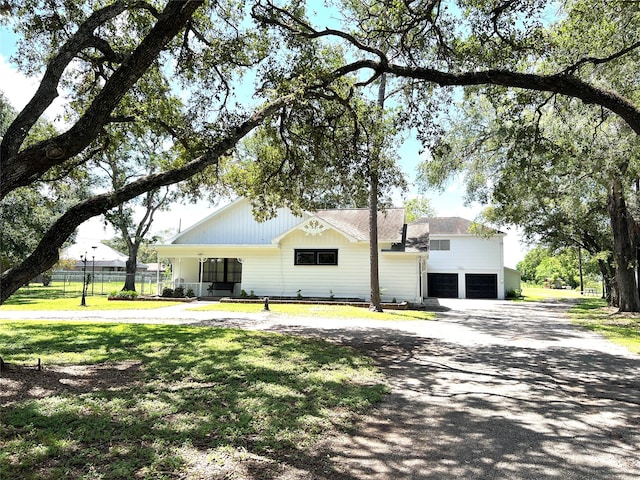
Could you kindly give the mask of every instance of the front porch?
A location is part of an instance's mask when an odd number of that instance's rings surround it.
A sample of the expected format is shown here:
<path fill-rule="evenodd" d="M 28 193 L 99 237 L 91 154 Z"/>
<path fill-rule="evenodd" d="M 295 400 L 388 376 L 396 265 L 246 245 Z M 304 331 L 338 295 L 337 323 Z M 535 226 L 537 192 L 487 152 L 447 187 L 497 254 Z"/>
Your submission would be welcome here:
<path fill-rule="evenodd" d="M 194 296 L 201 298 L 213 298 L 232 297 L 240 295 L 240 287 L 242 279 L 242 262 L 239 258 L 219 257 L 205 257 L 201 253 L 194 257 L 182 257 L 172 259 L 173 280 L 158 283 L 158 296 L 167 288 L 173 289 L 180 288 L 186 293 L 192 291 Z"/>

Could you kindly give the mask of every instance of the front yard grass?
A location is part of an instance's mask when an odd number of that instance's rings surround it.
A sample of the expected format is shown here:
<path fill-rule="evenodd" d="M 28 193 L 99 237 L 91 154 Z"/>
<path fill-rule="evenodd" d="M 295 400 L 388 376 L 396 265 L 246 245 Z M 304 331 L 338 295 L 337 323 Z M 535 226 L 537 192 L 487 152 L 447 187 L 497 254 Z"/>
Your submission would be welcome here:
<path fill-rule="evenodd" d="M 559 289 L 552 289 L 548 288 L 524 286 L 522 290 L 523 301 L 527 301 L 536 302 L 551 299 L 559 300 L 567 299 L 586 298 L 581 295 L 579 291 L 575 290 Z"/>
<path fill-rule="evenodd" d="M 207 327 L 137 324 L 74 323 L 47 321 L 0 321 L 0 343 L 3 357 L 9 368 L 0 377 L 0 478 L 43 479 L 66 478 L 100 479 L 165 478 L 227 478 L 225 474 L 242 476 L 241 468 L 258 456 L 262 468 L 275 468 L 275 472 L 264 472 L 267 478 L 277 477 L 277 463 L 269 460 L 285 455 L 300 455 L 318 436 L 333 429 L 349 428 L 355 417 L 379 401 L 387 390 L 381 374 L 368 358 L 351 349 L 316 340 L 271 333 Z M 31 367 L 42 358 L 43 371 Z"/>
<path fill-rule="evenodd" d="M 310 304 L 289 304 L 269 303 L 270 312 L 295 316 L 317 317 L 334 319 L 349 318 L 380 320 L 398 320 L 402 321 L 413 320 L 432 320 L 436 318 L 435 313 L 421 310 L 397 310 L 387 309 L 382 312 L 371 312 L 368 308 L 345 305 Z M 257 303 L 211 303 L 206 305 L 190 308 L 190 310 L 201 311 L 223 311 L 245 313 L 255 313 L 263 311 L 263 304 Z"/>
<path fill-rule="evenodd" d="M 600 333 L 612 341 L 625 347 L 635 353 L 640 353 L 640 316 L 637 314 L 621 314 L 615 313 L 615 309 L 607 307 L 606 300 L 598 298 L 584 299 L 568 312 L 574 322 L 590 330 Z"/>
<path fill-rule="evenodd" d="M 68 297 L 53 295 L 48 297 L 41 294 L 34 296 L 22 291 L 11 296 L 4 304 L 0 306 L 0 310 L 15 311 L 56 311 L 54 310 L 66 311 L 89 310 L 89 311 L 100 310 L 129 310 L 156 309 L 168 306 L 177 305 L 176 301 L 167 300 L 151 301 L 131 301 L 117 300 L 111 301 L 105 296 L 86 296 L 86 306 L 81 306 L 81 295 Z"/>

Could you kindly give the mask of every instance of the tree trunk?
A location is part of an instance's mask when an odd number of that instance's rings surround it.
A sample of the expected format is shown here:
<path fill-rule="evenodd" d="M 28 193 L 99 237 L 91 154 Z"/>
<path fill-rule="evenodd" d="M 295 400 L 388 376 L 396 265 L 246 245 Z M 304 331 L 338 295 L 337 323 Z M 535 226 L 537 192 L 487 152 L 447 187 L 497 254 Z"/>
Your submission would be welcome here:
<path fill-rule="evenodd" d="M 379 271 L 377 214 L 378 200 L 378 174 L 372 170 L 371 176 L 370 197 L 370 210 L 369 214 L 370 230 L 370 285 L 371 291 L 370 310 L 379 312 L 383 312 L 380 292 Z"/>
<path fill-rule="evenodd" d="M 614 305 L 613 292 L 613 280 L 615 276 L 615 270 L 613 266 L 611 261 L 600 260 L 602 259 L 598 260 L 599 269 L 603 279 L 603 285 L 602 298 L 607 300 L 607 304 L 611 306 L 617 306 L 619 302 L 617 298 L 615 300 L 615 305 Z"/>
<path fill-rule="evenodd" d="M 640 312 L 640 297 L 637 286 L 635 273 L 636 253 L 632 235 L 633 231 L 633 221 L 627 208 L 620 179 L 613 179 L 609 194 L 608 207 L 613 237 L 613 249 L 616 267 L 615 285 L 619 293 L 619 303 L 618 307 L 620 312 Z"/>
<path fill-rule="evenodd" d="M 129 257 L 126 262 L 126 276 L 124 285 L 122 289 L 124 291 L 136 291 L 135 282 L 135 278 L 137 270 L 137 261 L 138 245 L 134 244 L 130 245 L 129 252 Z"/>
<path fill-rule="evenodd" d="M 370 279 L 371 297 L 370 310 L 379 312 L 383 311 L 380 291 L 379 270 L 378 239 L 378 224 L 377 220 L 378 208 L 378 197 L 379 193 L 378 189 L 379 179 L 379 160 L 382 150 L 382 139 L 380 135 L 376 135 L 374 141 L 373 153 L 370 162 L 370 212 L 369 216 L 370 230 Z M 379 119 L 381 123 L 383 119 L 383 111 L 386 92 L 386 77 L 383 73 L 380 78 L 377 103 Z"/>

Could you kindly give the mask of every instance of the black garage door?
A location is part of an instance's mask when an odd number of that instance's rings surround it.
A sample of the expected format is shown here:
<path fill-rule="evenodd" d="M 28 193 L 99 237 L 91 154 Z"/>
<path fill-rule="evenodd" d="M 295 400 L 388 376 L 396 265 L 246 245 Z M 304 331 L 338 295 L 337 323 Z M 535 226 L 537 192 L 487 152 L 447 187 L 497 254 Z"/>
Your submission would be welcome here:
<path fill-rule="evenodd" d="M 428 273 L 428 297 L 441 298 L 458 298 L 458 274 Z"/>
<path fill-rule="evenodd" d="M 466 274 L 465 278 L 466 298 L 475 299 L 495 299 L 498 297 L 497 274 Z"/>

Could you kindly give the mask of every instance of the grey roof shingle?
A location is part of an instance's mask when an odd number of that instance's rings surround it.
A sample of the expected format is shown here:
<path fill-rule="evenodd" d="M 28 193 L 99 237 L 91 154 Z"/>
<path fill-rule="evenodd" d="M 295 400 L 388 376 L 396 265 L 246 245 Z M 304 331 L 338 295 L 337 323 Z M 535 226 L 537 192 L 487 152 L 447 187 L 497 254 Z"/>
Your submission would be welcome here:
<path fill-rule="evenodd" d="M 429 244 L 430 226 L 426 223 L 412 223 L 407 225 L 407 235 L 405 247 L 405 251 L 410 252 L 424 252 L 429 250 Z"/>
<path fill-rule="evenodd" d="M 412 222 L 412 225 L 419 224 L 429 224 L 429 231 L 431 235 L 466 235 L 473 234 L 470 229 L 474 222 L 460 217 L 422 217 Z M 499 234 L 503 232 L 487 227 L 495 233 Z"/>
<path fill-rule="evenodd" d="M 316 216 L 346 234 L 358 240 L 365 241 L 369 239 L 369 209 L 328 209 L 315 212 Z M 378 212 L 378 241 L 401 242 L 405 215 L 405 208 L 389 208 L 382 212 Z"/>

